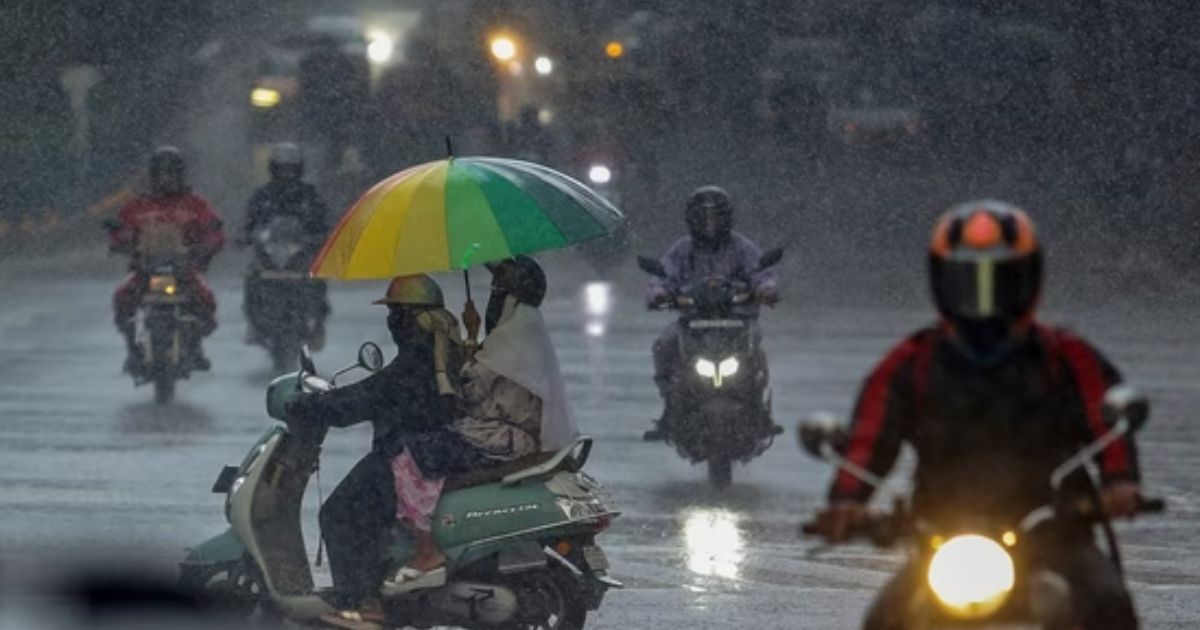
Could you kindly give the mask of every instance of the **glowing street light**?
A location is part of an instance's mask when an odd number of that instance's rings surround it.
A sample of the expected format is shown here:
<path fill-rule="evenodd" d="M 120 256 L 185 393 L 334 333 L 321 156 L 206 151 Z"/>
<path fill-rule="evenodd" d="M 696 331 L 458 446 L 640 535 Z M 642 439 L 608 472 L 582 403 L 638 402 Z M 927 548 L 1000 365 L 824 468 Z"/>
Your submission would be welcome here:
<path fill-rule="evenodd" d="M 536 72 L 540 75 L 545 76 L 551 74 L 553 71 L 553 62 L 548 56 L 539 56 L 535 61 L 534 65 Z"/>
<path fill-rule="evenodd" d="M 390 35 L 382 33 L 377 33 L 371 39 L 367 48 L 367 54 L 369 59 L 373 62 L 380 64 L 390 61 L 394 53 L 395 43 Z"/>
<path fill-rule="evenodd" d="M 609 58 L 616 59 L 624 55 L 624 47 L 622 43 L 614 40 L 607 43 L 605 47 L 605 53 Z"/>
<path fill-rule="evenodd" d="M 500 61 L 505 62 L 512 60 L 516 57 L 517 50 L 516 44 L 512 38 L 505 36 L 499 36 L 492 39 L 490 45 L 490 51 L 495 58 Z"/>

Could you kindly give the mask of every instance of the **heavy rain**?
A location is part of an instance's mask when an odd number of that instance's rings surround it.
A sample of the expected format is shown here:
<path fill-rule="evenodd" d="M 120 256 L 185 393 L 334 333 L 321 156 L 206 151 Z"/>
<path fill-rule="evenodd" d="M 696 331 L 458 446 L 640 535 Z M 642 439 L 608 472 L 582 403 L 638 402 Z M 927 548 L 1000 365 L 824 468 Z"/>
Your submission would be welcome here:
<path fill-rule="evenodd" d="M 0 628 L 310 625 L 318 627 L 617 628 L 1195 628 L 1200 622 L 1200 438 L 1193 416 L 1200 400 L 1200 4 L 1184 0 L 291 0 L 5 0 L 0 14 Z"/>

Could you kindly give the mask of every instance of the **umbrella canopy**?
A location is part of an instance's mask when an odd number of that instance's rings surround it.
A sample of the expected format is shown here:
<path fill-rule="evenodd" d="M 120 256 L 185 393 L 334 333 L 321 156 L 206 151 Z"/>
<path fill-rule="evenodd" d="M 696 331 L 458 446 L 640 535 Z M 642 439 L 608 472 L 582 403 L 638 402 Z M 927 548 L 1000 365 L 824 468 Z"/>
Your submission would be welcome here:
<path fill-rule="evenodd" d="M 341 279 L 386 279 L 394 276 L 465 268 L 471 265 L 559 248 L 609 234 L 625 220 L 621 212 L 591 189 L 566 175 L 542 165 L 517 160 L 485 157 L 462 157 L 437 161 L 406 169 L 376 184 L 350 208 L 316 258 L 310 270 L 315 277 Z"/>

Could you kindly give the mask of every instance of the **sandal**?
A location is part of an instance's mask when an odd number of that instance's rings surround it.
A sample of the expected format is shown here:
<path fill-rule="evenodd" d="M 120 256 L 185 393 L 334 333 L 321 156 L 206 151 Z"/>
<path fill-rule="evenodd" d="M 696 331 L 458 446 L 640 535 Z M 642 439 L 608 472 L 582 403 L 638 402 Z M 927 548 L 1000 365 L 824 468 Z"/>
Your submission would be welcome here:
<path fill-rule="evenodd" d="M 384 596 L 391 596 L 415 590 L 438 587 L 446 584 L 446 567 L 442 566 L 425 571 L 406 566 L 398 570 L 394 578 L 385 581 L 381 591 Z"/>

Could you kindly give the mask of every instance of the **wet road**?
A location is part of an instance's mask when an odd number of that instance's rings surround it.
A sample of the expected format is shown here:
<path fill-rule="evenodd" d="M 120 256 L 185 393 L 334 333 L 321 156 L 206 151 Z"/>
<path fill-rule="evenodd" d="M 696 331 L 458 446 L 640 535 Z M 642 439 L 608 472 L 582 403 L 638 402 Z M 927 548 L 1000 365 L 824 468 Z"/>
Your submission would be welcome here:
<path fill-rule="evenodd" d="M 5 296 L 0 313 L 0 535 L 10 571 L 35 558 L 71 559 L 77 554 L 121 551 L 170 563 L 182 548 L 223 528 L 222 498 L 207 491 L 221 465 L 237 461 L 264 428 L 263 388 L 272 375 L 265 352 L 243 345 L 238 253 L 225 254 L 214 279 L 222 326 L 207 344 L 215 369 L 180 385 L 177 403 L 157 408 L 148 388 L 135 389 L 119 371 L 122 349 L 109 318 L 109 296 L 122 265 L 89 248 L 51 260 L 0 263 Z M 555 282 L 546 309 L 582 430 L 598 439 L 589 471 L 608 486 L 624 516 L 602 537 L 617 574 L 629 588 L 611 595 L 589 628 L 685 627 L 850 628 L 899 557 L 856 546 L 813 554 L 813 543 L 796 539 L 796 523 L 818 505 L 829 474 L 823 467 L 802 457 L 789 434 L 758 460 L 735 470 L 735 484 L 723 493 L 707 488 L 703 467 L 692 467 L 667 448 L 638 438 L 659 405 L 649 378 L 648 345 L 665 320 L 639 308 L 636 275 L 621 275 L 604 336 L 588 336 L 580 290 L 588 275 L 567 255 L 551 259 Z M 1132 381 L 1145 385 L 1157 403 L 1155 418 L 1141 439 L 1148 486 L 1171 499 L 1171 514 L 1121 527 L 1131 578 L 1147 628 L 1186 628 L 1200 617 L 1200 531 L 1194 490 L 1200 466 L 1193 452 L 1198 430 L 1190 415 L 1200 401 L 1194 353 L 1200 330 L 1185 314 L 1115 307 L 1091 310 L 1070 323 L 1110 352 Z M 887 345 L 926 317 L 915 308 L 823 309 L 791 304 L 766 316 L 777 409 L 784 424 L 804 411 L 823 408 L 845 414 L 860 377 Z M 383 288 L 378 282 L 335 286 L 329 345 L 315 359 L 325 372 L 351 361 L 358 343 L 372 339 L 387 348 L 382 311 L 368 304 Z M 369 444 L 368 428 L 334 432 L 325 451 L 324 486 L 326 493 Z M 306 516 L 312 541 L 316 488 L 308 495 Z M 458 281 L 444 277 L 450 299 L 458 304 Z"/>

